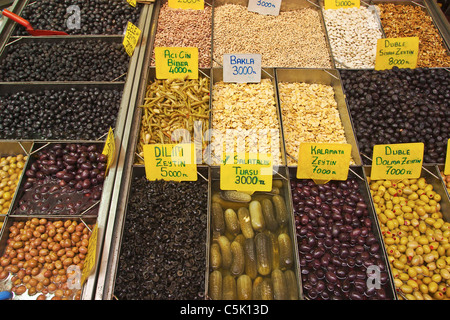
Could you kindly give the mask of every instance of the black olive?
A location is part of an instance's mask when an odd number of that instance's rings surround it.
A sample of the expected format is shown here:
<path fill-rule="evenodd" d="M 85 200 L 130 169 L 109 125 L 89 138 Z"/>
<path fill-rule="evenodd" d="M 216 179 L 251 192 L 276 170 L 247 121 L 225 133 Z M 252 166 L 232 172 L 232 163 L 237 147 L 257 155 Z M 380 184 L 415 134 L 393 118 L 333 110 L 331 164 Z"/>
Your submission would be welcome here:
<path fill-rule="evenodd" d="M 128 204 L 120 254 L 114 294 L 119 299 L 146 300 L 149 296 L 153 299 L 176 300 L 191 300 L 204 299 L 203 295 L 205 282 L 206 256 L 205 247 L 207 218 L 208 185 L 205 181 L 189 182 L 180 182 L 149 181 L 144 177 L 136 177 L 132 182 Z M 135 279 L 124 281 L 130 273 L 134 274 Z M 131 285 L 135 286 L 135 290 L 129 291 Z"/>
<path fill-rule="evenodd" d="M 448 91 L 450 80 L 450 75 L 445 69 L 403 69 L 395 68 L 391 70 L 340 70 L 341 76 L 360 151 L 371 158 L 373 146 L 377 144 L 423 142 L 425 146 L 424 163 L 445 163 L 445 156 L 446 142 L 449 137 L 448 129 L 450 102 Z M 365 164 L 371 164 L 370 160 L 363 155 L 362 159 Z M 362 86 L 365 90 L 364 94 L 359 94 L 358 89 Z"/>

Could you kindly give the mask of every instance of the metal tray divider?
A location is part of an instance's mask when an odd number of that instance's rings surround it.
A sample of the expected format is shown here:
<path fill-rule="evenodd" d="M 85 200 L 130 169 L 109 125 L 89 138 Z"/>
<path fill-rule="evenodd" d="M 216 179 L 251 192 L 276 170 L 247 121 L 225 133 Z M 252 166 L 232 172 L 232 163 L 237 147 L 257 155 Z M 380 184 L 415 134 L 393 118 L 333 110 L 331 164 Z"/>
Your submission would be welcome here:
<path fill-rule="evenodd" d="M 117 161 L 117 172 L 109 210 L 109 218 L 105 227 L 104 241 L 103 250 L 100 256 L 97 283 L 93 299 L 98 300 L 108 300 L 113 298 L 112 283 L 115 278 L 115 268 L 111 269 L 111 266 L 117 265 L 121 239 L 117 235 L 117 229 L 123 229 L 124 213 L 123 193 L 127 194 L 129 185 L 130 184 L 135 152 L 134 138 L 139 129 L 140 121 L 134 121 L 136 115 L 138 112 L 139 99 L 143 96 L 141 90 L 145 90 L 147 78 L 146 71 L 150 63 L 151 53 L 151 47 L 150 45 L 153 41 L 152 31 L 154 27 L 152 16 L 155 12 L 155 4 L 145 5 L 141 14 L 142 23 L 141 27 L 142 33 L 141 46 L 137 47 L 133 56 L 136 57 L 136 69 L 132 79 L 132 90 L 128 104 L 127 116 L 125 125 L 121 133 L 122 142 Z"/>

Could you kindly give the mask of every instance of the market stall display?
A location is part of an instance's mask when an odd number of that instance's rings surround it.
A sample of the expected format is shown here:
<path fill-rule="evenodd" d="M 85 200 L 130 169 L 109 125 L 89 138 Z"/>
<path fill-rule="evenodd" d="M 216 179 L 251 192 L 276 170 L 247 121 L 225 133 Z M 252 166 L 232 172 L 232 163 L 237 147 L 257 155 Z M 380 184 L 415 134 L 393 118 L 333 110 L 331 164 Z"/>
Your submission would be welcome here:
<path fill-rule="evenodd" d="M 402 299 L 411 300 L 441 300 L 449 297 L 447 281 L 450 277 L 449 268 L 447 263 L 448 257 L 447 243 L 449 234 L 448 210 L 449 202 L 443 186 L 430 170 L 437 171 L 432 169 L 424 171 L 419 179 L 404 179 L 400 181 L 382 180 L 369 180 L 371 192 L 389 260 L 394 278 L 395 287 Z"/>
<path fill-rule="evenodd" d="M 283 0 L 279 14 L 262 14 L 249 10 L 246 0 L 206 1 L 203 9 L 172 8 L 166 0 L 133 6 L 132 1 L 74 1 L 70 12 L 66 1 L 15 1 L 11 10 L 28 18 L 36 28 L 68 31 L 68 36 L 34 38 L 25 35 L 19 26 L 7 24 L 0 31 L 0 121 L 0 247 L 0 285 L 12 294 L 12 299 L 221 300 L 449 300 L 448 235 L 450 201 L 444 167 L 449 136 L 448 51 L 448 27 L 430 0 L 395 4 L 379 1 L 354 8 L 325 9 L 323 1 Z M 350 144 L 352 148 L 347 179 L 340 180 L 297 179 L 299 145 L 304 142 Z M 370 177 L 374 145 L 404 143 L 424 142 L 423 173 L 416 179 L 373 181 Z M 234 191 L 221 185 L 228 177 L 222 173 L 224 151 L 272 155 L 272 190 L 262 191 L 253 184 Z M 197 181 L 152 180 L 147 171 L 186 163 L 170 161 L 149 165 L 143 147 L 167 143 L 159 150 L 165 153 L 181 142 L 195 144 L 197 163 L 192 172 Z M 419 62 L 416 68 L 389 67 L 374 71 L 379 38 L 419 36 Z M 172 74 L 159 74 L 154 49 L 162 47 L 199 48 L 198 74 L 184 74 L 182 68 L 172 69 Z M 225 78 L 224 54 L 261 54 L 261 79 Z M 134 54 L 128 56 L 121 41 L 128 21 L 142 29 Z M 85 260 L 90 269 L 85 283 L 74 291 L 69 288 L 69 267 L 83 269 Z M 67 23 L 75 23 L 76 7 L 81 8 L 81 26 L 72 30 Z M 3 152 L 2 145 L 11 142 L 18 145 Z M 244 59 L 233 62 L 245 65 Z"/>

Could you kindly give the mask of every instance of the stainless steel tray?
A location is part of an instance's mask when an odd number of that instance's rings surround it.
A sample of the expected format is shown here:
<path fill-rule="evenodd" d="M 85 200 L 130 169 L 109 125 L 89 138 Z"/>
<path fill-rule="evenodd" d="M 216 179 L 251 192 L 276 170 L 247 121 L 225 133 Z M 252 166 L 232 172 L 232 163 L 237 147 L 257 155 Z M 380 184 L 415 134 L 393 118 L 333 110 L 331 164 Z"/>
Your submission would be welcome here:
<path fill-rule="evenodd" d="M 364 172 L 363 167 L 359 166 L 355 166 L 350 170 L 348 175 L 348 179 L 356 179 L 359 184 L 359 190 L 364 199 L 367 206 L 368 212 L 368 216 L 372 223 L 372 231 L 377 240 L 380 245 L 380 252 L 383 261 L 386 267 L 386 272 L 388 275 L 388 281 L 385 286 L 386 286 L 386 293 L 387 299 L 397 299 L 397 297 L 393 282 L 393 277 L 390 269 L 388 265 L 387 253 L 383 245 L 383 240 L 379 226 L 372 199 L 370 192 Z M 296 181 L 296 171 L 294 167 L 290 167 L 289 170 L 290 181 Z"/>
<path fill-rule="evenodd" d="M 73 89 L 80 90 L 93 88 L 97 88 L 103 90 L 118 90 L 122 92 L 122 96 L 119 108 L 117 112 L 117 116 L 115 125 L 112 129 L 120 127 L 124 120 L 124 113 L 128 107 L 128 103 L 129 95 L 128 91 L 125 91 L 125 82 L 0 82 L 0 95 L 8 95 L 23 91 L 28 92 L 37 92 L 47 90 L 68 90 Z M 45 141 L 49 142 L 54 141 L 60 141 L 60 139 L 47 139 L 17 138 L 16 141 L 28 140 L 37 141 Z M 103 135 L 91 140 L 94 141 L 104 140 L 108 132 L 106 130 Z"/>
<path fill-rule="evenodd" d="M 432 185 L 435 192 L 441 195 L 441 199 L 440 203 L 441 207 L 441 212 L 443 216 L 443 221 L 450 222 L 450 200 L 446 191 L 443 183 L 440 177 L 440 173 L 437 166 L 433 165 L 423 165 L 420 177 L 425 178 L 427 183 Z M 371 166 L 363 166 L 364 174 L 366 178 L 368 190 L 370 195 L 370 183 L 369 183 L 371 171 Z M 374 215 L 379 229 L 381 230 L 378 218 Z M 373 205 L 373 198 L 370 196 L 370 200 Z M 392 275 L 392 268 L 389 263 L 389 266 Z M 382 237 L 379 239 L 383 239 L 383 245 L 385 240 Z M 400 295 L 400 293 L 397 294 Z"/>
<path fill-rule="evenodd" d="M 54 44 L 56 45 L 62 42 L 68 43 L 75 42 L 97 41 L 101 41 L 107 44 L 116 45 L 122 45 L 123 36 L 119 35 L 103 36 L 94 35 L 90 36 L 72 35 L 74 36 L 41 36 L 37 37 L 29 36 L 15 37 L 10 37 L 3 47 L 0 46 L 0 64 L 7 56 L 7 48 L 10 46 L 14 47 L 16 44 L 29 43 L 37 43 L 35 44 L 46 43 Z M 126 80 L 126 76 L 130 71 L 130 66 L 132 58 L 129 58 L 127 63 L 126 68 L 128 72 L 119 76 L 114 79 L 105 80 L 100 82 L 113 82 L 120 81 L 124 82 Z M 76 82 L 74 81 L 59 81 L 56 80 L 52 81 L 46 81 L 49 82 Z M 30 81 L 31 82 L 39 82 L 37 81 Z M 6 84 L 10 82 L 5 81 Z M 89 82 L 87 80 L 83 82 Z M 29 81 L 23 81 L 24 83 Z"/>
<path fill-rule="evenodd" d="M 375 0 L 370 1 L 375 5 L 385 3 L 392 3 L 398 5 L 407 5 L 418 6 L 422 8 L 428 16 L 430 16 L 432 20 L 434 25 L 439 33 L 443 41 L 444 46 L 447 50 L 447 54 L 450 54 L 450 25 L 448 21 L 445 17 L 442 12 L 439 8 L 435 0 L 420 0 L 416 1 L 408 0 L 395 0 L 391 1 Z"/>
<path fill-rule="evenodd" d="M 289 176 L 288 170 L 286 166 L 280 166 L 277 173 L 273 175 L 273 179 L 282 181 L 283 187 L 279 194 L 284 198 L 288 214 L 289 214 L 289 219 L 287 227 L 287 231 L 291 240 L 294 260 L 292 270 L 295 274 L 297 278 L 296 286 L 298 287 L 298 294 L 299 292 L 298 300 L 303 300 L 303 289 L 301 283 L 301 275 L 299 259 L 296 232 L 292 204 L 290 185 L 288 176 Z M 213 236 L 211 228 L 211 207 L 213 192 L 217 192 L 221 188 L 218 186 L 220 179 L 220 168 L 212 167 L 211 169 L 210 188 L 209 192 L 210 201 L 208 217 L 208 225 L 207 256 L 206 280 L 205 297 L 210 298 L 208 297 L 209 283 L 210 267 L 210 248 L 213 241 Z"/>
<path fill-rule="evenodd" d="M 280 158 L 280 163 L 278 163 L 278 166 L 284 166 L 286 163 L 286 155 L 284 147 L 283 132 L 282 126 L 280 109 L 278 95 L 277 84 L 275 74 L 276 69 L 272 68 L 261 68 L 261 79 L 267 79 L 271 80 L 274 90 L 275 107 L 276 107 L 278 127 L 279 132 Z M 210 116 L 211 129 L 214 130 L 214 128 L 212 125 L 212 120 L 214 116 L 214 105 L 212 101 L 214 93 L 213 91 L 214 85 L 218 82 L 223 81 L 223 68 L 216 67 L 212 69 L 211 91 L 210 96 L 211 94 L 210 106 L 211 104 L 211 118 Z M 217 166 L 213 161 L 213 166 Z M 275 160 L 274 163 L 274 168 L 276 165 Z"/>
<path fill-rule="evenodd" d="M 0 252 L 3 254 L 5 250 L 9 236 L 9 232 L 5 232 L 12 226 L 14 222 L 18 222 L 22 221 L 24 222 L 28 221 L 32 219 L 32 217 L 21 217 L 7 216 L 4 220 L 3 230 L 0 236 Z M 96 218 L 69 217 L 68 218 L 51 216 L 51 217 L 44 216 L 40 218 L 44 218 L 50 221 L 62 220 L 63 221 L 69 220 L 81 222 L 87 225 L 95 225 L 97 221 Z M 10 291 L 12 285 L 11 280 L 11 274 L 5 279 L 0 281 L 0 290 L 4 291 Z M 30 296 L 26 293 L 22 295 L 14 295 L 12 300 L 36 300 L 36 298 L 39 294 L 38 293 L 32 296 Z M 86 280 L 81 289 L 81 300 L 84 300 L 83 296 L 87 294 L 86 290 L 89 290 L 90 285 L 89 282 L 92 282 L 92 276 Z M 47 300 L 49 300 L 55 295 L 48 293 L 47 296 Z"/>
<path fill-rule="evenodd" d="M 361 165 L 362 163 L 359 152 L 359 149 L 353 128 L 353 124 L 350 115 L 346 102 L 339 73 L 335 70 L 329 69 L 276 69 L 275 72 L 277 85 L 281 82 L 291 82 L 289 83 L 301 82 L 313 84 L 314 83 L 329 85 L 333 87 L 335 94 L 335 99 L 337 103 L 337 108 L 339 112 L 341 121 L 344 128 L 346 138 L 348 143 L 352 145 L 352 157 L 355 162 L 355 165 Z M 298 154 L 290 155 L 286 153 L 286 156 L 296 160 Z M 280 115 L 282 108 L 281 102 L 279 99 Z M 286 151 L 286 138 L 284 138 L 285 147 L 284 148 Z M 283 120 L 281 116 L 281 124 Z"/>
<path fill-rule="evenodd" d="M 108 267 L 109 271 L 107 275 L 108 281 L 104 285 L 101 299 L 108 300 L 115 298 L 114 293 L 115 283 L 119 261 L 121 247 L 123 234 L 123 229 L 125 226 L 126 215 L 127 215 L 128 202 L 131 195 L 130 192 L 131 187 L 135 178 L 145 177 L 145 167 L 141 165 L 133 165 L 132 170 L 132 176 L 128 184 L 123 186 L 126 190 L 121 200 L 120 198 L 121 207 L 125 210 L 119 214 L 123 215 L 124 221 L 115 232 L 115 238 L 117 247 L 114 248 L 114 250 L 109 252 L 109 259 Z M 206 166 L 198 166 L 198 180 L 206 179 L 208 186 L 208 190 L 210 185 L 210 169 Z M 209 211 L 209 199 L 210 195 L 208 192 L 208 206 L 205 211 L 208 215 Z M 205 245 L 205 251 L 206 247 L 207 238 L 204 239 Z M 203 273 L 199 270 L 199 274 Z"/>
<path fill-rule="evenodd" d="M 320 8 L 316 0 L 282 0 L 280 8 L 280 12 L 292 11 L 301 9 L 308 8 L 314 9 L 318 11 L 320 18 L 321 25 L 327 47 L 330 60 L 331 68 L 335 68 L 335 63 L 333 58 L 330 44 L 323 17 Z M 214 9 L 225 4 L 234 4 L 243 6 L 248 7 L 248 0 L 213 0 L 213 18 L 212 25 L 213 29 L 212 54 L 213 67 L 221 66 L 220 63 L 214 60 Z M 278 66 L 262 66 L 269 68 L 275 68 Z"/>
<path fill-rule="evenodd" d="M 0 141 L 0 157 L 2 157 L 14 155 L 23 154 L 27 156 L 29 155 L 33 146 L 33 143 L 28 141 L 21 142 L 10 140 L 12 141 Z M 22 173 L 20 174 L 18 183 L 15 191 L 7 214 L 4 215 L 0 214 L 0 217 L 5 217 L 10 214 L 14 203 L 25 172 L 29 158 L 28 157 L 22 170 Z M 0 237 L 1 235 L 1 229 L 0 231 Z"/>

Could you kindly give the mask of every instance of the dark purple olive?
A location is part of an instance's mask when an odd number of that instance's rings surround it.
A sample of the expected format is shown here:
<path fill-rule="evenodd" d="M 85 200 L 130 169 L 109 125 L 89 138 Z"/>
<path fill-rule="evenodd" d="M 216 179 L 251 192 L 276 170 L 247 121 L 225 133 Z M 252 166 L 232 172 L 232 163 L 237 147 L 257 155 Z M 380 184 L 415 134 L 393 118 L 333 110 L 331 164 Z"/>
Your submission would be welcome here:
<path fill-rule="evenodd" d="M 378 243 L 373 243 L 370 247 L 370 253 L 373 253 L 371 254 L 378 252 L 380 247 Z"/>
<path fill-rule="evenodd" d="M 102 163 L 106 163 L 107 160 L 107 156 L 103 154 L 99 154 L 97 158 L 97 161 Z"/>
<path fill-rule="evenodd" d="M 71 165 L 75 165 L 77 162 L 77 158 L 71 155 L 67 155 L 69 154 L 63 156 L 63 159 L 67 164 Z"/>
<path fill-rule="evenodd" d="M 25 174 L 27 177 L 34 177 L 36 176 L 36 172 L 33 170 L 30 169 L 26 171 Z"/>
<path fill-rule="evenodd" d="M 304 290 L 308 291 L 312 289 L 313 288 L 312 284 L 307 281 L 305 281 L 304 280 L 303 285 Z"/>
<path fill-rule="evenodd" d="M 351 291 L 349 295 L 349 298 L 352 300 L 364 300 L 364 296 L 360 293 L 356 291 Z"/>
<path fill-rule="evenodd" d="M 325 277 L 328 282 L 335 283 L 338 281 L 336 274 L 334 272 L 328 271 L 327 273 L 326 271 Z"/>
<path fill-rule="evenodd" d="M 316 285 L 315 287 L 317 291 L 317 292 L 321 293 L 326 289 L 326 285 L 324 281 L 320 280 L 319 280 Z"/>
<path fill-rule="evenodd" d="M 91 183 L 90 179 L 86 179 L 82 181 L 82 185 L 83 189 L 89 189 L 91 187 Z"/>
<path fill-rule="evenodd" d="M 324 249 L 320 248 L 316 248 L 313 252 L 313 256 L 315 259 L 319 259 L 323 256 L 325 252 Z"/>

